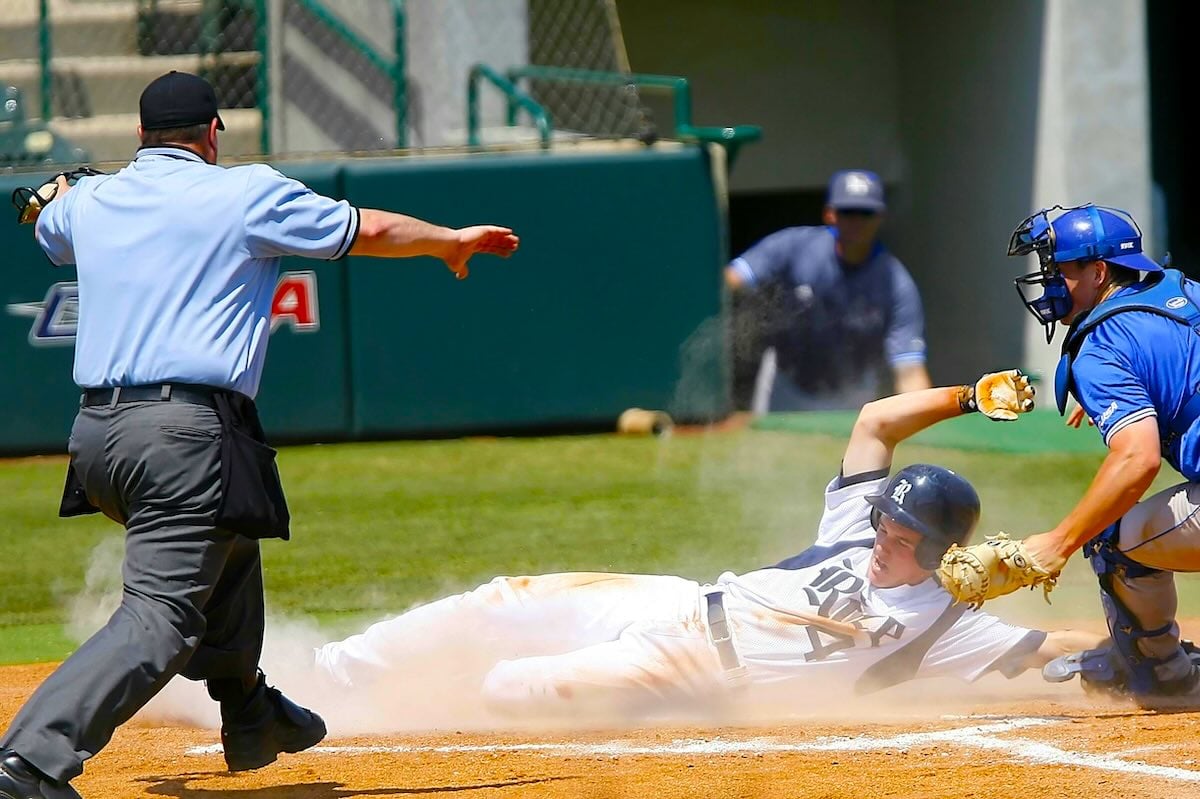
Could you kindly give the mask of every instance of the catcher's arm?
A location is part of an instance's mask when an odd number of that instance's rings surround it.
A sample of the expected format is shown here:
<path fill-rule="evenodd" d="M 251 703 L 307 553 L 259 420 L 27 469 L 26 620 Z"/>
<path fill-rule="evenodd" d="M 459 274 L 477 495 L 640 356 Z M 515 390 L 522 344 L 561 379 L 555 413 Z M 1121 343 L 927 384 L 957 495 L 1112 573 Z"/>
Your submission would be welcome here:
<path fill-rule="evenodd" d="M 1109 442 L 1110 450 L 1089 487 L 1078 503 L 1052 531 L 1028 537 L 1026 543 L 1029 553 L 1049 569 L 1060 570 L 1071 555 L 1093 537 L 1125 515 L 1141 498 L 1153 482 L 1161 466 L 1161 445 L 1156 417 L 1148 417 L 1132 423 L 1113 434 Z"/>
<path fill-rule="evenodd" d="M 1066 425 L 1078 429 L 1081 425 L 1085 418 L 1089 427 L 1094 427 L 1095 424 L 1091 417 L 1088 417 L 1083 407 L 1076 402 L 1067 417 Z"/>
<path fill-rule="evenodd" d="M 1051 531 L 1033 535 L 1021 541 L 1012 540 L 1002 533 L 981 544 L 965 548 L 953 546 L 945 554 L 937 571 L 938 579 L 957 601 L 967 602 L 974 606 L 1024 587 L 1042 586 L 1047 598 L 1068 558 L 1089 540 L 1127 513 L 1139 500 L 1152 483 L 1161 465 L 1160 445 L 1156 418 L 1149 417 L 1130 424 L 1113 435 L 1109 443 L 1110 450 L 1084 496 L 1070 513 Z"/>

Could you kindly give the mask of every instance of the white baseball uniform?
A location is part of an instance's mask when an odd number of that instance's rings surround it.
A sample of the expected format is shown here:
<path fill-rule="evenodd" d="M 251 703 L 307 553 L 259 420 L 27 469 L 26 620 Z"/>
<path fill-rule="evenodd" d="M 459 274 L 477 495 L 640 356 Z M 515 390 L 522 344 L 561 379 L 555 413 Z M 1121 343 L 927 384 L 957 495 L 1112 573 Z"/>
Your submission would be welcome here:
<path fill-rule="evenodd" d="M 918 585 L 883 589 L 871 586 L 867 578 L 874 537 L 866 496 L 881 492 L 887 476 L 879 472 L 852 478 L 837 478 L 826 488 L 824 512 L 815 545 L 780 565 L 739 575 L 724 572 L 712 586 L 673 576 L 590 573 L 568 573 L 529 577 L 500 577 L 474 590 L 424 605 L 316 650 L 316 668 L 335 683 L 345 688 L 368 687 L 384 679 L 419 690 L 423 674 L 435 674 L 442 685 L 452 672 L 468 698 L 505 713 L 525 715 L 570 714 L 582 710 L 643 711 L 665 703 L 713 703 L 736 695 L 739 688 L 832 680 L 844 690 L 870 691 L 916 677 L 955 676 L 972 681 L 990 670 L 1018 673 L 1020 660 L 1044 641 L 1044 633 L 1006 624 L 990 614 L 952 605 L 950 596 L 931 578 Z M 807 613 L 853 625 L 854 635 L 827 632 L 801 619 Z M 712 593 L 723 598 L 726 623 L 713 613 Z"/>

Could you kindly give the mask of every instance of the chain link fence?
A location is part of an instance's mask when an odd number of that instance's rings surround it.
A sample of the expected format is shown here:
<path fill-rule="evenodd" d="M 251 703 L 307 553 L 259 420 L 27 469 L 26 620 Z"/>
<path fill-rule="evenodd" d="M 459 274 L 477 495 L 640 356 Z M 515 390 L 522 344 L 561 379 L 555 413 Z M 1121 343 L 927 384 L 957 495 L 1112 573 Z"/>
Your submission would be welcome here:
<path fill-rule="evenodd" d="M 468 77 L 474 64 L 484 63 L 503 76 L 530 66 L 562 67 L 608 73 L 629 71 L 614 0 L 0 0 L 0 168 L 88 160 L 96 163 L 127 160 L 136 148 L 137 100 L 150 80 L 172 69 L 200 73 L 213 83 L 227 128 L 221 138 L 222 158 L 453 147 L 468 143 Z M 651 116 L 636 86 L 514 75 L 513 86 L 544 109 L 556 137 L 654 138 Z M 511 114 L 503 90 L 492 84 L 479 87 L 478 142 L 484 146 L 534 142 L 539 134 L 529 120 Z"/>
<path fill-rule="evenodd" d="M 530 65 L 624 73 L 631 72 L 623 41 L 615 4 L 612 0 L 569 5 L 553 0 L 530 0 Z M 588 135 L 623 138 L 628 137 L 649 138 L 653 130 L 648 111 L 635 84 L 599 85 L 581 82 L 529 79 L 531 95 L 548 109 L 557 127 Z"/>

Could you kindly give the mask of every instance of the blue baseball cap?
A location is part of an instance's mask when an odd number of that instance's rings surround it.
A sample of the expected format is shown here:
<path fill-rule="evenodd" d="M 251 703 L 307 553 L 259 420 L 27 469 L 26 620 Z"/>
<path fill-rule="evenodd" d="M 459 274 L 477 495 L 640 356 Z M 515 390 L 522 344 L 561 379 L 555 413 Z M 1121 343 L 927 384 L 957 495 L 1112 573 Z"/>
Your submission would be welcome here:
<path fill-rule="evenodd" d="M 843 170 L 834 174 L 829 185 L 827 204 L 835 210 L 863 210 L 877 212 L 885 210 L 883 183 L 876 173 L 865 170 Z"/>

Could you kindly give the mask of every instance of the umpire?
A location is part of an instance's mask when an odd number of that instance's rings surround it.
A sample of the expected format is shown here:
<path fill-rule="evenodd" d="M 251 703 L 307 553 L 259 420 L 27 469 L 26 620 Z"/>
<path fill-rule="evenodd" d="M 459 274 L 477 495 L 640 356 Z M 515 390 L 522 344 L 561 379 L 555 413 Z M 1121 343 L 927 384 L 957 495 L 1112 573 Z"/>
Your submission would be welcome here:
<path fill-rule="evenodd" d="M 126 527 L 122 602 L 110 620 L 39 686 L 0 741 L 0 798 L 78 797 L 68 783 L 129 719 L 176 674 L 206 682 L 209 695 L 220 704 L 225 761 L 232 772 L 257 768 L 316 744 L 327 732 L 321 718 L 270 688 L 258 668 L 264 628 L 264 593 L 258 538 L 289 538 L 289 517 L 272 450 L 265 443 L 254 405 L 270 330 L 270 309 L 281 255 L 332 259 L 351 254 L 390 257 L 430 255 L 440 258 L 461 279 L 473 254 L 510 255 L 519 245 L 511 230 L 489 225 L 452 229 L 322 196 L 265 165 L 217 167 L 218 131 L 224 130 L 212 85 L 198 76 L 173 71 L 150 82 L 140 98 L 140 148 L 131 164 L 114 174 L 83 177 L 73 187 L 60 177 L 57 193 L 36 218 L 36 238 L 54 264 L 77 264 L 80 303 L 73 378 L 84 391 L 68 444 L 71 460 L 60 515 L 100 511 Z"/>

